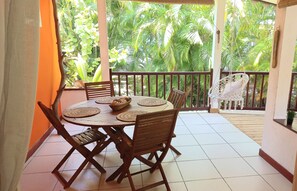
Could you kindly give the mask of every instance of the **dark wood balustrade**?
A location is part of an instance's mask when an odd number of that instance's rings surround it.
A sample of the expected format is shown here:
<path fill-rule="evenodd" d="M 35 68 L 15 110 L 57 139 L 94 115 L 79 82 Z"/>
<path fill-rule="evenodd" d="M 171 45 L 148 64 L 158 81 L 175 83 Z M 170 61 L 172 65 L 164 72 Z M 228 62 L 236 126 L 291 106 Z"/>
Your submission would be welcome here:
<path fill-rule="evenodd" d="M 115 95 L 136 95 L 156 97 L 162 98 L 166 99 L 168 96 L 172 88 L 187 92 L 188 96 L 187 97 L 186 103 L 182 108 L 182 110 L 204 110 L 208 109 L 208 98 L 207 94 L 209 89 L 211 86 L 211 72 L 111 72 L 111 77 L 114 84 L 115 90 Z"/>
<path fill-rule="evenodd" d="M 185 104 L 182 108 L 182 110 L 208 110 L 208 91 L 212 84 L 212 71 L 202 72 L 117 72 L 111 71 L 111 78 L 114 83 L 116 95 L 139 95 L 163 98 L 167 98 L 171 89 L 178 89 L 187 92 L 188 96 Z M 244 96 L 245 99 L 244 110 L 265 110 L 265 107 L 267 95 L 268 80 L 269 72 L 244 72 L 249 75 L 250 79 L 246 87 L 246 90 Z M 297 73 L 292 73 L 292 76 L 290 94 L 288 104 L 288 109 L 297 110 Z M 230 74 L 230 72 L 221 71 L 221 78 Z M 231 72 L 234 73 L 241 73 L 239 72 Z"/>

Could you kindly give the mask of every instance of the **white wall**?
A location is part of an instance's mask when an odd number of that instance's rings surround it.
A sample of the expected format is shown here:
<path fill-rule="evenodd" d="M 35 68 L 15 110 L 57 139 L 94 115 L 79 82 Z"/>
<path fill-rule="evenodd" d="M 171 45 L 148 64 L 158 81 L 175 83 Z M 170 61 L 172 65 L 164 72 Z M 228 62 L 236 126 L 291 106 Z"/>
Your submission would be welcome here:
<path fill-rule="evenodd" d="M 292 64 L 294 57 L 297 33 L 297 27 L 296 23 L 297 13 L 297 6 L 287 7 L 289 8 L 277 9 L 277 12 L 275 28 L 280 28 L 280 38 L 278 50 L 278 63 L 276 68 L 270 68 L 267 97 L 263 136 L 262 147 L 261 149 L 286 169 L 293 174 L 294 171 L 295 159 L 297 148 L 297 134 L 273 121 L 274 118 L 286 118 L 286 114 L 290 84 L 292 69 Z"/>

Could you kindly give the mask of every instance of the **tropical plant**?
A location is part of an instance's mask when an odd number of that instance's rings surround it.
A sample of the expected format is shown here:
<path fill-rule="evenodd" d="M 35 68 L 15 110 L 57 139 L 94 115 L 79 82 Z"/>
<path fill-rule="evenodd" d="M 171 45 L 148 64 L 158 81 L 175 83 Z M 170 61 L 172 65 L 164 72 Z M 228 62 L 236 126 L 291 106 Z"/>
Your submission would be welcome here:
<path fill-rule="evenodd" d="M 92 79 L 90 73 L 97 73 L 94 78 L 99 79 L 101 74 L 99 74 L 100 68 L 99 50 L 98 43 L 99 39 L 98 30 L 98 22 L 97 5 L 95 0 L 60 0 L 58 3 L 58 9 L 60 25 L 60 33 L 62 41 L 62 48 L 66 55 L 65 63 L 67 64 L 67 68 L 66 72 L 69 86 L 74 81 L 79 79 L 85 81 L 89 81 Z"/>
<path fill-rule="evenodd" d="M 209 70 L 209 61 L 211 56 L 212 34 L 212 30 L 213 26 L 212 22 L 213 8 L 210 6 L 188 5 L 165 4 L 143 3 L 138 3 L 123 1 L 118 1 L 110 0 L 108 4 L 109 33 L 109 46 L 118 50 L 125 49 L 128 51 L 128 58 L 126 70 L 139 71 L 178 71 Z"/>
<path fill-rule="evenodd" d="M 143 3 L 114 0 L 107 0 L 107 12 L 109 47 L 109 59 L 111 67 L 116 71 L 124 70 L 129 71 L 206 71 L 210 70 L 212 49 L 213 31 L 215 27 L 213 23 L 214 6 Z M 273 6 L 266 6 L 258 2 L 234 0 L 227 0 L 225 26 L 222 57 L 222 66 L 223 70 L 254 71 L 267 71 L 269 67 L 272 43 L 272 35 L 275 13 Z M 65 59 L 68 85 L 79 79 L 85 81 L 95 81 L 100 80 L 101 74 L 99 41 L 97 7 L 96 0 L 60 0 L 58 4 L 61 30 L 62 47 L 66 54 Z"/>
<path fill-rule="evenodd" d="M 266 6 L 262 3 L 256 3 L 250 0 L 243 1 L 229 0 L 226 7 L 226 16 L 227 16 L 225 28 L 222 62 L 222 67 L 224 70 L 247 71 L 268 71 L 269 69 L 272 46 L 272 38 L 275 16 L 275 11 L 273 6 Z"/>

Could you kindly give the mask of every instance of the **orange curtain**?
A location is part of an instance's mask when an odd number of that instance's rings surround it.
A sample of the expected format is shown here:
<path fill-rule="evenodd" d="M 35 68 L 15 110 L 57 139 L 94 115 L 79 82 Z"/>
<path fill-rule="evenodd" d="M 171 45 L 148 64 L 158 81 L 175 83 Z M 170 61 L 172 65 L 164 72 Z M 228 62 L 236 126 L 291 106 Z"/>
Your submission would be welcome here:
<path fill-rule="evenodd" d="M 281 8 L 287 7 L 290 6 L 297 5 L 297 0 L 280 0 L 278 4 L 278 7 Z"/>
<path fill-rule="evenodd" d="M 214 0 L 131 0 L 134 1 L 148 2 L 163 3 L 178 4 L 214 4 Z"/>

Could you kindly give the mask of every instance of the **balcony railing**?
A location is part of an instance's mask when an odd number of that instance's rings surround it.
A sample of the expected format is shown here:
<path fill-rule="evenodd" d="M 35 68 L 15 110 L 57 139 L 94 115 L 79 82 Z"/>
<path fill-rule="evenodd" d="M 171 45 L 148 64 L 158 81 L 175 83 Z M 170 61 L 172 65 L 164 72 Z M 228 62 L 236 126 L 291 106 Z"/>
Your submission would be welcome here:
<path fill-rule="evenodd" d="M 136 95 L 157 97 L 166 99 L 168 96 L 172 88 L 184 91 L 188 94 L 186 102 L 182 108 L 182 110 L 208 110 L 208 91 L 212 84 L 212 71 L 202 72 L 115 72 L 111 71 L 111 78 L 114 83 L 115 91 L 116 95 Z M 264 110 L 267 96 L 268 79 L 269 73 L 267 72 L 244 72 L 249 75 L 250 79 L 246 87 L 244 95 L 245 102 L 243 110 Z M 297 110 L 297 73 L 293 73 L 291 83 L 291 93 L 289 97 L 288 108 L 290 109 Z M 229 72 L 225 72 L 221 72 L 221 77 L 229 75 Z M 240 72 L 232 72 L 236 74 Z"/>

